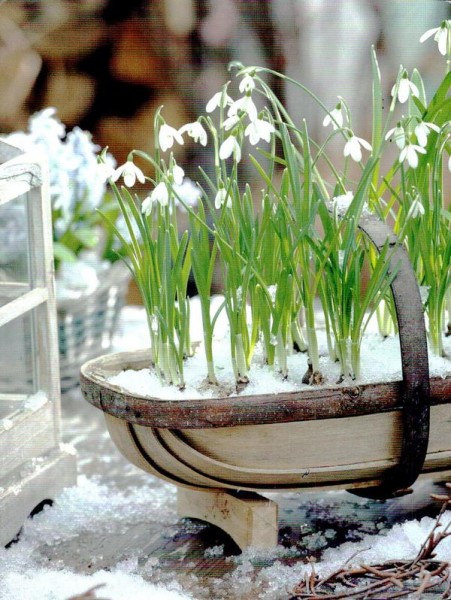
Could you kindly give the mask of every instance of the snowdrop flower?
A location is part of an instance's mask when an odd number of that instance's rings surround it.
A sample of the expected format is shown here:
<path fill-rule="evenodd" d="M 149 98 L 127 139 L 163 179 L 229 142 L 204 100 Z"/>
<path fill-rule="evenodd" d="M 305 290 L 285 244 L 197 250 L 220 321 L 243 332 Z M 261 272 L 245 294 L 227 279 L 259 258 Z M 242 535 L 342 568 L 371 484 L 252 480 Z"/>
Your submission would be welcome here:
<path fill-rule="evenodd" d="M 216 209 L 220 209 L 223 205 L 225 202 L 227 208 L 231 208 L 232 204 L 231 198 L 226 189 L 224 188 L 219 188 L 216 194 L 215 199 L 215 207 Z"/>
<path fill-rule="evenodd" d="M 365 140 L 352 134 L 344 146 L 344 157 L 350 156 L 355 162 L 360 162 L 362 158 L 361 146 L 371 152 L 372 148 L 371 145 Z"/>
<path fill-rule="evenodd" d="M 180 185 L 183 183 L 184 175 L 184 170 L 179 166 L 175 164 L 174 165 L 171 171 L 172 176 L 173 180 L 176 185 Z"/>
<path fill-rule="evenodd" d="M 433 123 L 423 122 L 425 121 L 420 121 L 414 130 L 416 136 L 418 141 L 418 144 L 424 148 L 427 144 L 427 138 L 431 130 L 438 132 L 440 132 L 440 127 Z"/>
<path fill-rule="evenodd" d="M 180 145 L 184 144 L 183 138 L 178 130 L 164 123 L 160 126 L 158 137 L 159 145 L 162 151 L 164 152 L 173 146 L 175 139 Z"/>
<path fill-rule="evenodd" d="M 115 182 L 122 176 L 127 187 L 132 187 L 135 185 L 137 178 L 140 183 L 145 184 L 145 177 L 142 171 L 139 167 L 135 166 L 131 160 L 127 160 L 126 162 L 115 170 L 111 178 Z"/>
<path fill-rule="evenodd" d="M 332 111 L 328 114 L 326 116 L 323 121 L 323 126 L 327 127 L 330 124 L 332 124 L 334 131 L 343 126 L 344 119 L 342 111 L 342 105 L 341 100 Z"/>
<path fill-rule="evenodd" d="M 438 45 L 439 52 L 444 56 L 448 53 L 451 46 L 451 20 L 444 20 L 439 27 L 431 29 L 427 31 L 421 36 L 419 41 L 421 43 L 433 36 Z"/>
<path fill-rule="evenodd" d="M 238 163 L 241 159 L 241 148 L 236 137 L 231 134 L 221 145 L 219 151 L 219 156 L 222 160 L 226 160 L 228 158 L 233 154 L 234 160 Z"/>
<path fill-rule="evenodd" d="M 408 211 L 406 219 L 408 220 L 412 218 L 413 219 L 414 219 L 425 214 L 425 210 L 423 205 L 418 195 L 413 201 Z"/>
<path fill-rule="evenodd" d="M 249 137 L 249 142 L 253 145 L 255 145 L 262 139 L 269 143 L 271 138 L 271 133 L 275 133 L 275 128 L 272 124 L 265 120 L 257 118 L 248 125 L 245 130 L 245 135 Z"/>
<path fill-rule="evenodd" d="M 224 108 L 228 105 L 230 105 L 233 103 L 233 99 L 228 96 L 225 92 L 221 91 L 215 94 L 208 102 L 206 106 L 206 112 L 209 113 L 213 112 L 217 108 Z"/>
<path fill-rule="evenodd" d="M 240 117 L 236 114 L 232 116 L 225 119 L 223 123 L 223 127 L 225 131 L 228 131 L 234 128 L 240 121 Z"/>
<path fill-rule="evenodd" d="M 246 95 L 232 103 L 228 111 L 227 116 L 231 117 L 239 114 L 239 111 L 246 113 L 251 121 L 257 119 L 258 114 L 257 109 L 250 95 Z"/>
<path fill-rule="evenodd" d="M 426 154 L 425 148 L 421 146 L 409 143 L 402 149 L 399 158 L 399 162 L 406 160 L 411 168 L 416 168 L 418 165 L 418 153 Z"/>
<path fill-rule="evenodd" d="M 207 133 L 201 123 L 197 122 L 189 123 L 181 127 L 178 131 L 179 134 L 182 135 L 186 132 L 192 138 L 193 138 L 196 143 L 200 143 L 203 147 L 207 145 Z"/>
<path fill-rule="evenodd" d="M 142 204 L 141 209 L 142 213 L 149 217 L 152 207 L 155 202 L 159 202 L 161 206 L 167 206 L 169 199 L 169 194 L 168 189 L 165 182 L 161 181 L 163 182 L 158 183 L 152 192 L 145 199 Z"/>
<path fill-rule="evenodd" d="M 386 142 L 389 138 L 393 138 L 395 142 L 399 149 L 403 149 L 406 143 L 406 132 L 404 128 L 398 123 L 396 127 L 388 131 L 385 137 Z"/>
<path fill-rule="evenodd" d="M 451 174 L 451 154 L 448 159 L 448 169 Z"/>
<path fill-rule="evenodd" d="M 239 85 L 239 91 L 242 93 L 247 93 L 252 92 L 252 91 L 255 87 L 255 82 L 252 76 L 248 74 L 245 74 Z"/>
<path fill-rule="evenodd" d="M 404 70 L 399 82 L 392 87 L 391 94 L 393 97 L 397 94 L 398 99 L 400 103 L 406 102 L 411 94 L 416 97 L 420 96 L 419 95 L 419 91 L 416 85 L 408 79 L 407 71 Z"/>

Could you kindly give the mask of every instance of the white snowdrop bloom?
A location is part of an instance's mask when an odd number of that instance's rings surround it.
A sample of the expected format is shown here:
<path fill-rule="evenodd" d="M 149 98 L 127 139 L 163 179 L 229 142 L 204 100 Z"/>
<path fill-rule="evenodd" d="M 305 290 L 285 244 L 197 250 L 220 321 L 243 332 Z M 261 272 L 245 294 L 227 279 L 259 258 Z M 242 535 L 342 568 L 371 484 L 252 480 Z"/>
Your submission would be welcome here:
<path fill-rule="evenodd" d="M 418 144 L 424 148 L 427 144 L 427 138 L 431 130 L 438 132 L 440 132 L 440 127 L 433 123 L 423 122 L 425 121 L 420 121 L 414 130 L 416 136 L 418 141 Z"/>
<path fill-rule="evenodd" d="M 275 132 L 275 128 L 272 124 L 265 120 L 257 118 L 249 123 L 245 130 L 245 135 L 249 137 L 249 142 L 253 145 L 255 145 L 262 139 L 269 143 L 271 138 L 271 134 Z"/>
<path fill-rule="evenodd" d="M 411 168 L 416 168 L 418 165 L 418 153 L 426 154 L 425 148 L 421 146 L 409 143 L 402 149 L 399 158 L 399 162 L 406 160 Z"/>
<path fill-rule="evenodd" d="M 183 183 L 184 175 L 185 175 L 184 170 L 180 166 L 175 164 L 172 169 L 172 174 L 173 180 L 175 184 L 180 185 Z"/>
<path fill-rule="evenodd" d="M 180 145 L 184 144 L 183 138 L 178 130 L 164 123 L 161 126 L 159 130 L 158 138 L 160 149 L 164 152 L 173 146 L 175 139 Z"/>
<path fill-rule="evenodd" d="M 167 206 L 169 199 L 169 194 L 168 189 L 165 182 L 161 181 L 163 182 L 158 183 L 152 192 L 147 196 L 143 202 L 141 207 L 141 211 L 147 216 L 151 214 L 152 207 L 155 202 L 159 202 L 161 206 Z"/>
<path fill-rule="evenodd" d="M 237 163 L 241 161 L 241 148 L 236 137 L 231 134 L 221 145 L 219 151 L 219 157 L 223 160 L 227 160 L 225 159 L 229 158 L 232 154 L 234 159 Z"/>
<path fill-rule="evenodd" d="M 344 147 L 344 157 L 350 156 L 355 162 L 360 162 L 362 158 L 361 146 L 371 152 L 372 148 L 371 145 L 365 140 L 352 134 L 346 143 Z"/>
<path fill-rule="evenodd" d="M 224 188 L 219 188 L 216 194 L 215 199 L 215 207 L 216 209 L 220 209 L 223 205 L 225 202 L 227 208 L 231 208 L 232 204 L 231 198 L 226 189 Z"/>
<path fill-rule="evenodd" d="M 423 34 L 420 38 L 421 43 L 433 36 L 438 45 L 439 52 L 444 56 L 447 54 L 451 46 L 451 20 L 444 20 L 439 27 L 430 29 Z"/>
<path fill-rule="evenodd" d="M 419 96 L 419 91 L 416 85 L 412 82 L 409 79 L 405 70 L 399 81 L 399 84 L 396 84 L 392 87 L 391 94 L 393 97 L 397 94 L 398 99 L 401 104 L 407 101 L 410 95 L 417 97 Z"/>
<path fill-rule="evenodd" d="M 412 202 L 407 215 L 407 220 L 412 219 L 414 219 L 425 214 L 425 210 L 423 205 L 418 195 Z"/>
<path fill-rule="evenodd" d="M 111 163 L 109 163 L 101 161 L 97 163 L 97 176 L 102 182 L 106 182 L 109 179 L 113 177 L 115 169 Z"/>
<path fill-rule="evenodd" d="M 140 183 L 145 183 L 145 177 L 141 169 L 135 165 L 131 160 L 127 160 L 124 164 L 115 169 L 111 179 L 115 182 L 122 176 L 127 187 L 132 187 L 135 185 L 137 178 Z"/>
<path fill-rule="evenodd" d="M 333 129 L 336 130 L 342 127 L 344 122 L 344 119 L 342 111 L 342 104 L 340 101 L 333 110 L 328 114 L 326 116 L 323 121 L 323 126 L 327 127 L 328 125 L 332 124 Z"/>
<path fill-rule="evenodd" d="M 207 133 L 202 124 L 196 121 L 196 122 L 189 123 L 181 127 L 178 131 L 181 136 L 186 132 L 192 138 L 193 138 L 196 143 L 200 143 L 203 147 L 207 145 Z"/>
<path fill-rule="evenodd" d="M 388 131 L 385 137 L 385 140 L 391 139 L 392 137 L 399 149 L 403 149 L 406 143 L 406 132 L 404 128 L 399 124 L 396 127 Z"/>
<path fill-rule="evenodd" d="M 448 159 L 448 169 L 451 174 L 451 154 Z"/>
<path fill-rule="evenodd" d="M 235 115 L 239 115 L 240 110 L 241 111 L 247 114 L 250 120 L 253 121 L 257 119 L 258 113 L 257 109 L 250 95 L 246 95 L 232 103 L 228 110 L 227 116 L 231 117 Z"/>
<path fill-rule="evenodd" d="M 225 131 L 228 131 L 234 128 L 240 121 L 240 117 L 236 114 L 232 116 L 225 119 L 223 123 L 223 127 Z"/>
<path fill-rule="evenodd" d="M 233 99 L 224 92 L 220 90 L 220 92 L 215 93 L 213 97 L 209 100 L 206 106 L 206 112 L 209 113 L 213 112 L 217 108 L 224 108 L 229 105 L 233 104 Z"/>
<path fill-rule="evenodd" d="M 241 81 L 239 85 L 239 90 L 241 93 L 245 93 L 252 92 L 252 91 L 255 87 L 255 82 L 252 76 L 248 74 L 245 74 Z"/>

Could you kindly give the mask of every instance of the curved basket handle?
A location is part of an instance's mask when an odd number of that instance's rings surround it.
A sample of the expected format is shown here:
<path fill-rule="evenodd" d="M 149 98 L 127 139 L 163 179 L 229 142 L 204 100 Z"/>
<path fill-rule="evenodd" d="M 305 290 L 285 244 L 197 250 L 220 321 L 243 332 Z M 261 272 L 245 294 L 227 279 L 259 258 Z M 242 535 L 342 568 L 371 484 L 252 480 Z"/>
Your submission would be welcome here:
<path fill-rule="evenodd" d="M 430 412 L 430 389 L 427 341 L 423 309 L 418 284 L 406 251 L 397 238 L 387 225 L 374 216 L 370 215 L 360 218 L 359 227 L 369 238 L 379 251 L 383 248 L 387 241 L 393 250 L 390 254 L 390 271 L 398 270 L 391 284 L 399 331 L 403 380 L 402 393 L 402 411 L 403 435 L 400 455 L 398 464 L 387 472 L 380 485 L 348 491 L 359 496 L 375 499 L 382 499 L 402 495 L 410 492 L 409 488 L 416 480 L 422 469 L 427 452 L 429 436 Z"/>

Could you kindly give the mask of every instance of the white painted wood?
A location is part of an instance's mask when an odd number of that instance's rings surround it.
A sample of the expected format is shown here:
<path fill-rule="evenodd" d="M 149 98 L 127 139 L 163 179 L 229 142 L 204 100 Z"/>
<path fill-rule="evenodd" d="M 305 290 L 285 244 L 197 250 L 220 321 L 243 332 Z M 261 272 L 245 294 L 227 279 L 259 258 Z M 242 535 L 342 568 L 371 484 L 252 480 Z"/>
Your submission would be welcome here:
<path fill-rule="evenodd" d="M 49 297 L 48 289 L 42 287 L 33 289 L 25 293 L 21 296 L 9 302 L 0 308 L 0 327 L 13 320 L 25 313 L 48 301 Z"/>
<path fill-rule="evenodd" d="M 242 497 L 224 492 L 209 492 L 195 491 L 183 488 L 178 488 L 177 499 L 177 508 L 179 516 L 199 519 L 217 526 L 227 533 L 242 550 L 249 547 L 261 549 L 275 548 L 278 541 L 278 505 L 273 501 L 254 493 Z"/>
<path fill-rule="evenodd" d="M 53 428 L 53 404 L 49 401 L 36 411 L 32 412 L 20 407 L 5 419 L 0 419 L 0 478 L 11 472 L 25 462 L 48 452 L 55 447 Z"/>
<path fill-rule="evenodd" d="M 17 535 L 28 516 L 40 503 L 46 500 L 53 500 L 61 493 L 64 488 L 75 484 L 76 478 L 76 463 L 74 454 L 65 447 L 61 447 L 48 454 L 40 456 L 36 462 L 28 461 L 15 471 L 9 473 L 7 479 L 0 477 L 0 546 L 6 545 Z"/>
<path fill-rule="evenodd" d="M 13 299 L 0 307 L 0 327 L 24 315 L 30 315 L 30 339 L 32 355 L 32 372 L 26 374 L 34 391 L 41 391 L 37 402 L 23 394 L 2 392 L 0 383 L 0 545 L 5 544 L 13 538 L 30 512 L 43 500 L 52 499 L 66 486 L 76 483 L 75 455 L 60 446 L 60 387 L 56 305 L 54 287 L 54 269 L 51 214 L 48 173 L 44 157 L 31 153 L 25 153 L 0 141 L 0 199 L 0 205 L 14 200 L 16 196 L 26 194 L 23 226 L 28 230 L 28 251 L 29 281 L 25 283 L 14 282 L 3 285 L 0 281 L 0 293 L 4 290 L 2 301 L 16 295 Z M 7 352 L 8 348 L 0 348 L 1 352 Z"/>

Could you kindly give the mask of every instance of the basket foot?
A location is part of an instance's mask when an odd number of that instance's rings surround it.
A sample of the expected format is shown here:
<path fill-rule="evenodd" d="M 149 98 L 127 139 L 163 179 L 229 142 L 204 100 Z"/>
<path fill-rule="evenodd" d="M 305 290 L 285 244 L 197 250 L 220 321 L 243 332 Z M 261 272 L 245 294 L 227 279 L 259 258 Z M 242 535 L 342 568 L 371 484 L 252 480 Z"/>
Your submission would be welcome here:
<path fill-rule="evenodd" d="M 208 522 L 218 527 L 228 534 L 242 550 L 250 546 L 261 549 L 277 547 L 278 537 L 278 505 L 273 501 L 252 492 L 207 492 L 182 488 L 178 488 L 178 516 L 183 517 L 194 518 Z"/>

